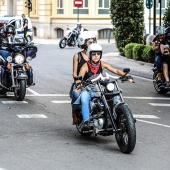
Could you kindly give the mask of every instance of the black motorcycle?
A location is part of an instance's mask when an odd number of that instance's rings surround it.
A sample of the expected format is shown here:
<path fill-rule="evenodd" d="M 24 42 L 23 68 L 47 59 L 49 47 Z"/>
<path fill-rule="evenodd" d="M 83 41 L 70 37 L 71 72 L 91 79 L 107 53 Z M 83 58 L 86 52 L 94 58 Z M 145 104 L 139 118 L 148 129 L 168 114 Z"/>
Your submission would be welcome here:
<path fill-rule="evenodd" d="M 62 38 L 59 43 L 59 47 L 62 49 L 66 47 L 66 45 L 67 45 L 71 47 L 76 47 L 74 46 L 78 45 L 77 39 L 79 34 L 77 30 L 74 28 L 67 27 L 68 33 L 68 35 Z"/>
<path fill-rule="evenodd" d="M 79 111 L 77 115 L 78 119 L 78 124 L 76 125 L 78 132 L 82 135 L 91 135 L 95 136 L 99 135 L 106 136 L 112 135 L 115 133 L 116 140 L 121 152 L 126 153 L 130 153 L 134 150 L 136 142 L 136 135 L 135 120 L 128 106 L 124 101 L 121 91 L 118 85 L 118 80 L 121 80 L 123 82 L 128 80 L 127 77 L 122 77 L 116 78 L 106 73 L 106 77 L 104 77 L 100 74 L 98 77 L 88 80 L 82 84 L 88 85 L 86 84 L 91 84 L 95 89 L 94 97 L 93 98 L 91 102 L 91 106 L 92 106 L 90 114 L 90 130 L 88 131 L 83 131 L 84 122 L 82 116 L 81 110 L 81 106 L 79 107 Z M 131 69 L 124 69 L 124 72 L 128 73 Z M 118 103 L 116 99 L 120 99 Z M 81 77 L 77 77 L 78 80 Z"/>
<path fill-rule="evenodd" d="M 8 92 L 14 92 L 15 98 L 16 100 L 21 101 L 25 98 L 26 90 L 26 88 L 35 84 L 33 81 L 33 70 L 29 63 L 32 59 L 36 57 L 37 47 L 32 44 L 34 43 L 27 43 L 23 37 L 17 36 L 13 36 L 15 37 L 8 37 L 5 42 L 1 45 L 0 50 L 0 94 L 5 94 Z"/>

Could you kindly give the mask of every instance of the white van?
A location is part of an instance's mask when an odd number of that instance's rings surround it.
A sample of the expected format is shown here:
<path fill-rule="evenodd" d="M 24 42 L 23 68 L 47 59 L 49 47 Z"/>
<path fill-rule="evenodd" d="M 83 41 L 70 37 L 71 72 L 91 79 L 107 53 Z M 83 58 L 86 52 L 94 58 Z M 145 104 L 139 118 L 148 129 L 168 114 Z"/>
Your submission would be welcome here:
<path fill-rule="evenodd" d="M 16 31 L 16 35 L 23 36 L 24 36 L 24 31 L 22 30 L 23 26 L 23 18 L 20 16 L 13 16 L 3 15 L 5 16 L 0 16 L 0 26 L 1 28 L 4 24 L 5 23 L 11 23 L 11 25 L 13 25 L 15 27 Z M 28 26 L 27 37 L 28 41 L 32 41 L 33 40 L 33 36 L 32 25 L 31 21 L 29 17 L 25 17 L 28 19 Z"/>

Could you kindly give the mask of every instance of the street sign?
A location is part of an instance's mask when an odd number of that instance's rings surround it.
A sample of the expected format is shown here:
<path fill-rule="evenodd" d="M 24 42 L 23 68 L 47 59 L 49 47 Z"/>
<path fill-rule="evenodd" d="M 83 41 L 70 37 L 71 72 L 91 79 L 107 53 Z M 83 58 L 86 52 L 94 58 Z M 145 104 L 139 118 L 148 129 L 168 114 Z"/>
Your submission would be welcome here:
<path fill-rule="evenodd" d="M 146 0 L 146 7 L 149 9 L 151 9 L 153 4 L 152 0 Z"/>
<path fill-rule="evenodd" d="M 83 0 L 74 0 L 74 6 L 78 7 L 78 8 L 82 6 L 83 4 Z"/>

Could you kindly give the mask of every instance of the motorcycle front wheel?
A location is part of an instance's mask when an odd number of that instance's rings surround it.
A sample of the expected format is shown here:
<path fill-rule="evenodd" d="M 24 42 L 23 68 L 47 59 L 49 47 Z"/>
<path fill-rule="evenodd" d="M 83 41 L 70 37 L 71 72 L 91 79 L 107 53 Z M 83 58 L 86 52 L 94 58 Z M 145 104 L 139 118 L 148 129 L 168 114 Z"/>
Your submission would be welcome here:
<path fill-rule="evenodd" d="M 22 80 L 18 80 L 18 83 L 19 87 L 15 87 L 14 89 L 15 99 L 19 101 L 20 101 L 24 100 L 26 92 L 26 80 L 24 79 Z"/>
<path fill-rule="evenodd" d="M 62 49 L 65 48 L 67 39 L 65 37 L 61 39 L 59 43 L 59 47 Z"/>
<path fill-rule="evenodd" d="M 123 105 L 125 104 L 118 106 L 116 110 L 117 116 L 116 123 L 118 130 L 119 131 L 115 133 L 116 140 L 119 147 L 121 151 L 121 152 L 126 153 L 130 153 L 134 150 L 136 143 L 136 131 L 135 122 L 131 112 L 127 105 Z"/>

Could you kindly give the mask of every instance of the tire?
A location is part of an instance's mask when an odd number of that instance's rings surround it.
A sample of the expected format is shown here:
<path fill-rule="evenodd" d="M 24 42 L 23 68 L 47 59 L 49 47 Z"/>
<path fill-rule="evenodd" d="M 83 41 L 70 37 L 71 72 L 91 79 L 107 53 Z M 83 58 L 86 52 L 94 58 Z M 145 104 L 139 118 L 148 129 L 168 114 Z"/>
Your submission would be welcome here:
<path fill-rule="evenodd" d="M 24 100 L 26 92 L 26 80 L 18 80 L 19 87 L 14 89 L 15 99 L 19 101 L 20 101 Z"/>
<path fill-rule="evenodd" d="M 59 47 L 62 49 L 65 48 L 67 39 L 66 38 L 62 38 L 59 43 Z"/>
<path fill-rule="evenodd" d="M 116 131 L 115 135 L 117 143 L 121 151 L 122 152 L 127 154 L 132 152 L 134 150 L 136 143 L 136 131 L 135 122 L 131 112 L 127 105 L 123 104 L 117 107 L 119 108 L 116 109 L 117 117 L 116 121 L 117 127 L 117 128 L 121 130 L 117 132 Z"/>
<path fill-rule="evenodd" d="M 157 75 L 157 72 L 154 72 L 153 75 L 153 84 L 156 91 L 161 94 L 165 94 L 169 91 L 166 89 L 161 89 L 158 87 L 157 78 L 156 79 Z"/>

